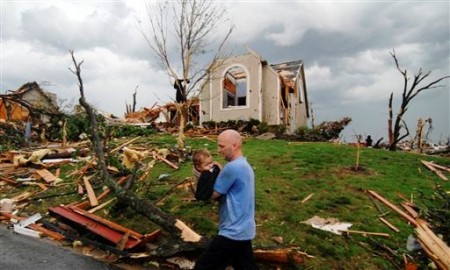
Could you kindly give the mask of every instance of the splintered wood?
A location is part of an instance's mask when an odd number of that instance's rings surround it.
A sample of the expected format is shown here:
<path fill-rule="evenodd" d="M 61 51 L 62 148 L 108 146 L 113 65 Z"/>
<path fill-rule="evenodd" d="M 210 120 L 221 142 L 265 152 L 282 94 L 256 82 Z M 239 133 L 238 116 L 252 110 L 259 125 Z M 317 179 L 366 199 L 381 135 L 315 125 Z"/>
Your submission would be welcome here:
<path fill-rule="evenodd" d="M 422 164 L 428 168 L 428 169 L 432 171 L 442 179 L 442 180 L 447 181 L 448 181 L 448 178 L 439 170 L 443 170 L 449 172 L 450 172 L 450 168 L 446 168 L 446 167 L 435 164 L 431 162 L 429 162 L 422 160 Z"/>
<path fill-rule="evenodd" d="M 402 206 L 407 209 L 408 213 L 406 213 L 401 210 L 382 196 L 373 191 L 369 190 L 368 189 L 368 193 L 375 198 L 379 200 L 398 213 L 410 222 L 415 228 L 416 233 L 419 241 L 423 249 L 430 259 L 437 265 L 439 269 L 450 270 L 450 249 L 443 240 L 436 236 L 436 235 L 428 226 L 427 222 L 419 218 L 418 214 L 407 204 L 403 202 Z"/>

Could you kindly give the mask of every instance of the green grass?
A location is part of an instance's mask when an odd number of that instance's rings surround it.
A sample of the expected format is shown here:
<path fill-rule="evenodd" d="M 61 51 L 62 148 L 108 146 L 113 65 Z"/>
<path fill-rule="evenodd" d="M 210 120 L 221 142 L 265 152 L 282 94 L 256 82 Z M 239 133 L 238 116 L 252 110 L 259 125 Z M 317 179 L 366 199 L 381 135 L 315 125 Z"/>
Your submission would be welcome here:
<path fill-rule="evenodd" d="M 435 190 L 435 183 L 439 183 L 446 191 L 450 190 L 450 182 L 444 182 L 422 165 L 419 160 L 434 161 L 441 165 L 450 165 L 450 159 L 400 152 L 390 152 L 386 150 L 363 148 L 360 153 L 360 165 L 363 170 L 355 171 L 350 169 L 356 163 L 356 147 L 325 143 L 294 143 L 278 140 L 265 141 L 253 139 L 245 139 L 243 147 L 245 156 L 254 169 L 256 178 L 256 212 L 257 234 L 253 245 L 260 247 L 294 246 L 316 257 L 293 269 L 396 269 L 387 258 L 401 266 L 403 259 L 403 254 L 408 252 L 405 248 L 407 236 L 414 233 L 413 227 L 392 210 L 384 217 L 401 230 L 397 234 L 378 220 L 379 214 L 365 190 L 373 190 L 397 205 L 402 201 L 398 194 L 402 194 L 408 198 L 412 197 L 419 206 L 424 206 L 419 198 L 421 193 L 431 198 Z M 217 203 L 186 202 L 182 199 L 193 196 L 188 189 L 175 189 L 158 205 L 165 211 L 181 219 L 202 235 L 213 236 L 217 232 L 218 214 Z M 141 197 L 154 201 L 162 197 L 169 188 L 192 174 L 192 164 L 188 159 L 180 164 L 180 170 L 174 170 L 165 164 L 158 162 L 144 181 L 137 182 L 136 193 Z M 342 236 L 315 229 L 301 222 L 317 215 L 324 218 L 333 218 L 352 223 L 352 230 L 389 233 L 389 238 L 374 237 L 352 234 L 348 236 Z M 96 213 L 144 234 L 151 231 L 157 227 L 141 216 L 137 215 L 130 209 L 116 213 L 109 207 Z M 140 139 L 135 145 L 144 146 L 148 148 L 172 148 L 176 142 L 176 137 L 152 135 Z M 25 210 L 31 213 L 56 204 L 72 202 L 81 199 L 75 194 L 40 201 L 35 205 L 31 205 Z M 216 161 L 224 162 L 217 154 L 215 142 L 204 138 L 187 138 L 187 149 L 207 148 L 212 152 Z M 64 179 L 69 185 L 56 189 L 61 193 L 72 190 L 77 186 L 68 179 Z M 25 187 L 9 192 L 17 194 L 35 187 Z M 285 244 L 277 244 L 272 237 L 282 237 Z M 311 193 L 315 194 L 303 205 L 301 201 Z M 73 166 L 65 165 L 63 172 L 74 170 Z M 387 247 L 396 252 L 395 256 L 382 247 Z M 160 174 L 170 174 L 167 178 L 159 179 Z M 388 207 L 378 203 L 385 211 L 389 211 Z M 48 194 L 56 191 L 49 188 Z"/>

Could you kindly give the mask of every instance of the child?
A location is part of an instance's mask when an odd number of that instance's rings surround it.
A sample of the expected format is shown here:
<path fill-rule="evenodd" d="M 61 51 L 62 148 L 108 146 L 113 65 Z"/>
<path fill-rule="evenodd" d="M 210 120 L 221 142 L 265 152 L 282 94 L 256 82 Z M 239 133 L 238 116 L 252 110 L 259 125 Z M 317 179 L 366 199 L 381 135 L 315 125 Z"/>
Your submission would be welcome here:
<path fill-rule="evenodd" d="M 201 149 L 194 152 L 192 158 L 194 166 L 193 170 L 194 174 L 198 179 L 195 194 L 195 198 L 198 200 L 206 201 L 210 200 L 217 177 L 221 169 L 221 165 L 218 163 L 213 161 L 211 154 L 206 149 Z"/>

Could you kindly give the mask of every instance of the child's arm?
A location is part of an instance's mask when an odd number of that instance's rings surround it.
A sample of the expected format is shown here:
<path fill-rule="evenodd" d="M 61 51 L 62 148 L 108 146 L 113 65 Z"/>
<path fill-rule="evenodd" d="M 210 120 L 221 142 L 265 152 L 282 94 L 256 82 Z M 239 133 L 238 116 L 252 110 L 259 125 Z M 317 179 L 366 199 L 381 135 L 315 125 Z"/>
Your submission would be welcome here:
<path fill-rule="evenodd" d="M 213 194 L 214 189 L 214 185 L 216 181 L 218 174 L 220 170 L 217 169 L 212 172 L 208 171 L 202 172 L 198 181 L 196 190 L 195 197 L 197 200 L 208 201 L 210 200 Z"/>

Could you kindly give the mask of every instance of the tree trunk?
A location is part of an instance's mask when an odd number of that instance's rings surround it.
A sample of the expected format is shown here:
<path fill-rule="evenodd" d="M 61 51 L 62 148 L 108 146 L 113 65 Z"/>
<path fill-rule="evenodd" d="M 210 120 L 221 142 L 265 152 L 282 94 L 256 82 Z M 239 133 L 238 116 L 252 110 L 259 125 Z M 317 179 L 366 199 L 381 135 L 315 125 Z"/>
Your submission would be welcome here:
<path fill-rule="evenodd" d="M 74 56 L 73 51 L 71 51 L 72 59 L 77 71 L 71 71 L 77 76 L 79 83 L 79 88 L 81 96 L 79 100 L 80 105 L 86 110 L 91 124 L 92 141 L 98 162 L 99 171 L 103 181 L 119 200 L 125 202 L 139 213 L 150 219 L 153 222 L 160 226 L 174 238 L 174 242 L 180 247 L 176 249 L 172 252 L 177 252 L 203 248 L 206 246 L 206 240 L 192 230 L 182 222 L 174 217 L 164 212 L 147 200 L 136 197 L 133 193 L 124 189 L 115 182 L 110 176 L 107 170 L 107 166 L 105 160 L 105 156 L 101 144 L 95 112 L 85 99 L 80 66 L 84 62 L 77 63 Z"/>

